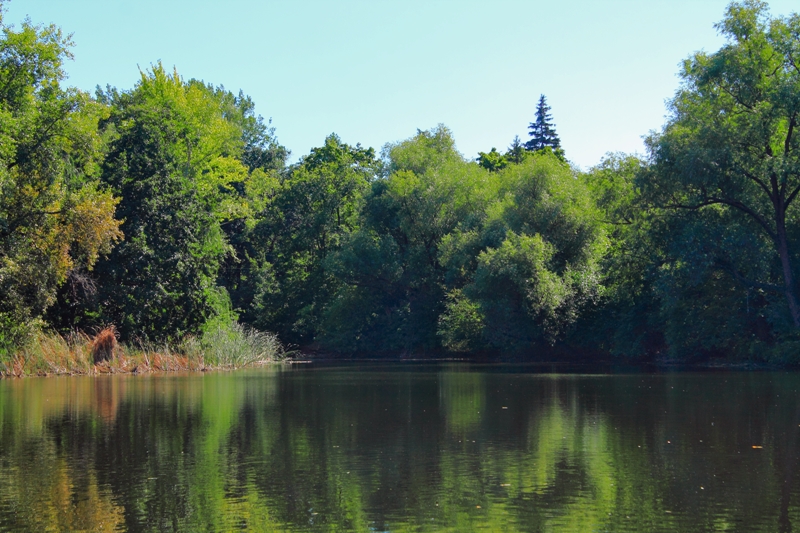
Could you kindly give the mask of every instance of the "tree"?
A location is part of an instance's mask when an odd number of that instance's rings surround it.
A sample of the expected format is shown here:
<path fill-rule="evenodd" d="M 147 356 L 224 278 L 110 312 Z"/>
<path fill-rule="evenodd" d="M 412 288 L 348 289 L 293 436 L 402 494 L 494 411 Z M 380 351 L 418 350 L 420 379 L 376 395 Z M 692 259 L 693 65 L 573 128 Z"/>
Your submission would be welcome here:
<path fill-rule="evenodd" d="M 517 164 L 521 163 L 525 160 L 527 153 L 524 145 L 520 140 L 518 135 L 515 136 L 505 155 L 506 160 L 512 163 Z"/>
<path fill-rule="evenodd" d="M 497 152 L 496 148 L 492 147 L 491 151 L 487 153 L 483 152 L 479 152 L 479 156 L 477 159 L 478 164 L 482 167 L 490 171 L 497 171 L 506 167 L 508 163 L 506 156 Z"/>
<path fill-rule="evenodd" d="M 563 159 L 563 151 L 561 148 L 560 139 L 556 133 L 554 124 L 552 122 L 552 117 L 549 112 L 552 109 L 547 105 L 545 96 L 541 94 L 537 108 L 535 122 L 530 123 L 529 128 L 529 134 L 531 139 L 525 143 L 525 148 L 529 151 L 536 151 L 549 148 L 561 159 Z"/>
<path fill-rule="evenodd" d="M 586 307 L 602 292 L 599 268 L 607 243 L 604 229 L 598 221 L 598 213 L 584 184 L 552 153 L 536 153 L 521 165 L 513 165 L 491 176 L 496 180 L 492 202 L 486 202 L 476 225 L 456 228 L 443 238 L 439 248 L 439 255 L 450 290 L 445 307 L 439 318 L 439 336 L 446 347 L 456 350 L 487 348 L 502 351 L 524 351 L 553 344 L 561 339 Z"/>
<path fill-rule="evenodd" d="M 223 260 L 216 282 L 227 291 L 233 308 L 239 313 L 239 320 L 246 321 L 253 318 L 250 313 L 254 296 L 263 276 L 268 273 L 263 250 L 257 249 L 253 229 L 260 221 L 280 188 L 281 178 L 286 173 L 286 161 L 290 152 L 278 142 L 271 121 L 265 122 L 261 116 L 255 114 L 255 103 L 241 91 L 236 96 L 220 87 L 215 89 L 209 86 L 221 103 L 223 115 L 241 130 L 241 140 L 243 147 L 238 158 L 247 170 L 247 174 L 242 176 L 242 180 L 230 183 L 235 194 L 227 194 L 229 203 L 235 202 L 236 209 L 230 210 L 229 215 L 221 224 L 229 249 Z"/>
<path fill-rule="evenodd" d="M 582 315 L 580 323 L 571 339 L 574 343 L 629 358 L 652 358 L 665 350 L 664 334 L 665 320 L 656 286 L 664 285 L 668 292 L 673 286 L 659 283 L 663 270 L 665 249 L 664 241 L 675 228 L 673 221 L 657 215 L 644 201 L 635 185 L 636 178 L 645 167 L 645 162 L 634 156 L 618 153 L 607 154 L 599 164 L 580 176 L 591 192 L 594 203 L 600 211 L 609 241 L 609 247 L 603 257 L 600 269 L 605 290 L 597 306 L 589 309 Z"/>
<path fill-rule="evenodd" d="M 102 178 L 120 198 L 119 215 L 124 221 L 122 228 L 127 238 L 97 268 L 98 297 L 92 313 L 117 325 L 123 338 L 139 337 L 158 341 L 176 339 L 186 334 L 198 332 L 205 323 L 226 309 L 227 294 L 216 285 L 221 259 L 230 251 L 220 225 L 226 221 L 246 215 L 249 207 L 238 190 L 248 186 L 248 170 L 241 161 L 243 143 L 241 125 L 228 113 L 231 100 L 225 92 L 193 80 L 186 82 L 175 72 L 170 74 L 158 63 L 149 72 L 143 72 L 134 90 L 100 95 L 111 104 L 111 114 L 102 126 L 110 139 L 107 154 L 102 166 Z"/>
<path fill-rule="evenodd" d="M 290 153 L 285 147 L 279 144 L 275 134 L 275 129 L 271 124 L 271 119 L 265 123 L 263 117 L 256 115 L 254 111 L 255 105 L 250 97 L 240 91 L 238 95 L 233 101 L 231 108 L 235 110 L 236 122 L 240 123 L 242 130 L 242 138 L 244 145 L 241 158 L 245 165 L 252 171 L 256 169 L 269 170 L 283 170 Z M 231 97 L 231 93 L 226 93 Z"/>
<path fill-rule="evenodd" d="M 115 241 L 120 240 L 119 222 L 113 218 L 117 201 L 98 181 L 98 166 L 102 144 L 96 126 L 106 111 L 85 94 L 74 89 L 64 89 L 59 85 L 65 76 L 62 67 L 63 61 L 70 58 L 71 39 L 54 26 L 35 26 L 23 21 L 19 32 L 3 24 L 0 2 L 0 192 L 0 354 L 19 343 L 24 335 L 54 301 L 57 289 L 73 273 L 83 269 L 91 269 L 100 255 L 108 252 Z"/>
<path fill-rule="evenodd" d="M 251 280 L 247 285 L 248 291 L 239 291 L 234 302 L 243 312 L 243 318 L 261 327 L 277 331 L 285 341 L 306 344 L 313 341 L 318 330 L 320 318 L 338 285 L 324 264 L 326 257 L 337 250 L 346 236 L 359 227 L 359 211 L 365 192 L 374 178 L 377 165 L 374 149 L 347 145 L 334 133 L 326 138 L 323 146 L 315 148 L 297 164 L 288 170 L 272 191 L 272 197 L 256 215 L 253 228 L 247 236 L 251 249 L 250 264 Z"/>
<path fill-rule="evenodd" d="M 800 125 L 800 16 L 770 18 L 766 3 L 756 0 L 730 3 L 724 19 L 715 26 L 728 42 L 716 53 L 699 52 L 685 61 L 681 73 L 682 85 L 671 102 L 672 116 L 660 133 L 651 135 L 647 141 L 652 167 L 641 175 L 638 184 L 651 202 L 674 213 L 681 212 L 693 223 L 684 226 L 682 260 L 685 265 L 728 274 L 744 288 L 782 296 L 788 307 L 788 319 L 795 329 L 800 327 L 800 309 L 796 281 L 800 228 L 796 202 L 800 189 L 800 140 L 797 130 Z"/>
<path fill-rule="evenodd" d="M 414 137 L 386 147 L 384 153 L 387 178 L 374 180 L 365 197 L 360 226 L 356 232 L 345 235 L 341 248 L 329 256 L 325 265 L 341 284 L 326 311 L 321 338 L 328 346 L 342 351 L 411 352 L 437 349 L 440 345 L 436 332 L 437 317 L 445 309 L 444 270 L 439 259 L 439 247 L 444 236 L 459 226 L 469 230 L 484 213 L 486 199 L 496 193 L 496 188 L 485 180 L 490 173 L 474 163 L 465 161 L 457 151 L 450 131 L 441 125 L 429 131 L 418 131 Z"/>

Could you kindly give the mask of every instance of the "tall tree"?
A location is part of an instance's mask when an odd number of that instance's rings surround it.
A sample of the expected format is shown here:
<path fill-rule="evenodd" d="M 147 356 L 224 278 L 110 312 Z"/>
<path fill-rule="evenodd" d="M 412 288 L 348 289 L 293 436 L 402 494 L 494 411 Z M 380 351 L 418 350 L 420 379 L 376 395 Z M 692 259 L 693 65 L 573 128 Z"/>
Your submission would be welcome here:
<path fill-rule="evenodd" d="M 634 156 L 619 153 L 606 155 L 601 163 L 579 177 L 585 182 L 593 197 L 593 203 L 600 209 L 609 240 L 609 248 L 603 256 L 601 269 L 604 288 L 600 305 L 590 309 L 581 317 L 582 321 L 571 340 L 584 346 L 609 352 L 613 355 L 634 358 L 654 357 L 666 350 L 664 339 L 665 318 L 662 314 L 657 290 L 665 261 L 663 240 L 659 237 L 669 237 L 674 225 L 648 208 L 635 185 L 636 178 L 645 166 L 645 162 Z"/>
<path fill-rule="evenodd" d="M 133 90 L 105 96 L 113 108 L 104 128 L 110 138 L 108 153 L 102 167 L 102 178 L 120 197 L 119 214 L 124 220 L 122 229 L 127 239 L 96 267 L 99 291 L 97 312 L 103 320 L 115 323 L 124 337 L 136 336 L 156 340 L 170 340 L 198 330 L 225 307 L 226 294 L 216 284 L 221 259 L 230 251 L 220 224 L 247 211 L 247 203 L 241 200 L 236 186 L 247 181 L 248 171 L 240 159 L 243 146 L 242 127 L 226 113 L 230 102 L 225 93 L 197 81 L 186 82 L 176 73 L 167 73 L 160 64 L 145 72 Z"/>
<path fill-rule="evenodd" d="M 723 20 L 715 26 L 728 41 L 719 51 L 709 54 L 701 51 L 685 61 L 681 74 L 683 84 L 671 103 L 672 116 L 661 133 L 651 136 L 647 143 L 653 165 L 650 171 L 642 174 L 638 184 L 656 205 L 687 215 L 692 224 L 685 224 L 681 257 L 683 264 L 729 274 L 746 289 L 782 296 L 788 309 L 789 322 L 796 328 L 800 328 L 800 307 L 796 277 L 800 231 L 796 202 L 800 189 L 800 67 L 800 15 L 774 19 L 768 15 L 767 4 L 758 0 L 731 2 Z"/>
<path fill-rule="evenodd" d="M 529 151 L 538 151 L 549 147 L 559 158 L 563 158 L 563 152 L 560 141 L 555 129 L 550 112 L 551 108 L 547 105 L 545 96 L 542 94 L 537 105 L 536 118 L 529 126 L 529 134 L 531 139 L 525 143 L 525 148 Z"/>
<path fill-rule="evenodd" d="M 342 351 L 419 351 L 437 348 L 436 321 L 444 305 L 444 270 L 439 259 L 439 246 L 444 236 L 460 225 L 470 228 L 483 213 L 485 199 L 494 189 L 485 179 L 488 172 L 473 163 L 465 161 L 457 151 L 450 131 L 441 125 L 429 131 L 418 131 L 416 136 L 385 148 L 386 179 L 374 180 L 365 198 L 360 229 L 344 237 L 341 248 L 327 258 L 326 265 L 341 284 L 326 311 L 322 327 L 322 340 L 329 346 Z"/>
<path fill-rule="evenodd" d="M 91 269 L 100 254 L 109 251 L 111 244 L 120 238 L 119 223 L 114 217 L 116 201 L 109 190 L 100 185 L 97 173 L 102 144 L 96 124 L 106 111 L 79 90 L 61 88 L 60 83 L 65 76 L 62 66 L 64 60 L 70 58 L 71 41 L 55 26 L 36 26 L 24 21 L 18 31 L 3 24 L 2 2 L 0 2 L 0 154 L 0 355 L 16 344 L 54 300 L 57 289 L 70 274 L 80 269 Z"/>
<path fill-rule="evenodd" d="M 234 296 L 234 305 L 243 311 L 242 318 L 263 328 L 275 331 L 287 342 L 307 344 L 313 341 L 318 330 L 320 318 L 338 285 L 325 266 L 325 258 L 340 247 L 343 239 L 359 226 L 358 214 L 364 195 L 375 175 L 377 163 L 374 149 L 347 145 L 334 133 L 326 138 L 323 146 L 315 148 L 297 164 L 286 172 L 272 190 L 270 199 L 256 216 L 255 224 L 247 236 L 252 249 L 249 264 L 250 278 Z"/>
<path fill-rule="evenodd" d="M 484 204 L 484 211 L 474 226 L 457 228 L 442 239 L 438 255 L 446 272 L 444 278 L 452 289 L 447 295 L 446 306 L 439 318 L 439 336 L 446 347 L 459 351 L 485 348 L 504 351 L 528 350 L 560 341 L 582 311 L 602 292 L 599 275 L 600 260 L 606 248 L 605 232 L 598 220 L 599 216 L 586 188 L 570 169 L 549 152 L 534 154 L 521 165 L 513 165 L 491 175 L 491 182 L 481 184 L 483 189 L 495 188 L 493 200 Z"/>

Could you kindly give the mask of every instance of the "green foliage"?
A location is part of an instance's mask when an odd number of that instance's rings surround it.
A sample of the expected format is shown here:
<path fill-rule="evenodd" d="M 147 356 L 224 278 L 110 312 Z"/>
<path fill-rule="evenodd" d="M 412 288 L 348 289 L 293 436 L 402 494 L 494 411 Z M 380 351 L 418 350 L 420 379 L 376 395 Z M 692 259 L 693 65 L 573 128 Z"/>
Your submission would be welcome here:
<path fill-rule="evenodd" d="M 124 220 L 122 229 L 127 237 L 96 270 L 97 293 L 84 295 L 88 301 L 76 303 L 79 311 L 88 321 L 99 320 L 116 324 L 123 338 L 137 337 L 157 341 L 174 340 L 198 331 L 208 321 L 228 311 L 227 297 L 216 284 L 221 261 L 231 252 L 220 224 L 250 216 L 252 209 L 246 195 L 251 173 L 241 161 L 243 142 L 242 120 L 246 112 L 235 113 L 237 101 L 228 93 L 195 81 L 185 82 L 176 73 L 168 74 L 160 64 L 143 73 L 137 86 L 130 92 L 109 91 L 98 96 L 110 106 L 110 116 L 102 125 L 108 140 L 107 154 L 102 166 L 102 178 L 119 197 L 118 216 Z"/>
<path fill-rule="evenodd" d="M 670 227 L 663 218 L 653 214 L 635 186 L 636 177 L 646 166 L 645 162 L 636 157 L 623 154 L 608 154 L 600 164 L 581 176 L 599 210 L 608 239 L 608 249 L 601 262 L 601 270 L 605 289 L 600 305 L 589 308 L 580 321 L 572 341 L 579 345 L 609 352 L 614 355 L 631 358 L 653 358 L 665 350 L 663 316 L 659 314 L 660 304 L 655 285 L 664 263 L 665 241 L 670 235 Z"/>
<path fill-rule="evenodd" d="M 455 289 L 448 294 L 444 312 L 439 318 L 437 334 L 441 337 L 443 346 L 458 352 L 467 352 L 479 349 L 484 345 L 482 339 L 486 319 L 480 305 L 466 297 L 461 290 Z"/>
<path fill-rule="evenodd" d="M 63 90 L 59 83 L 65 76 L 62 67 L 63 60 L 70 58 L 71 41 L 55 26 L 42 27 L 23 22 L 19 31 L 4 25 L 0 14 L 0 195 L 0 354 L 4 354 L 19 344 L 38 327 L 40 317 L 53 302 L 58 288 L 73 271 L 92 268 L 100 255 L 108 252 L 112 244 L 121 237 L 114 215 L 116 200 L 98 183 L 97 174 L 101 143 L 97 131 L 97 123 L 105 111 L 90 101 L 87 95 L 73 89 Z"/>
<path fill-rule="evenodd" d="M 488 343 L 496 347 L 512 349 L 529 345 L 543 335 L 555 333 L 553 322 L 558 320 L 557 311 L 566 296 L 566 288 L 557 275 L 548 269 L 554 254 L 553 247 L 544 241 L 539 234 L 519 236 L 509 231 L 507 237 L 498 248 L 489 248 L 479 255 L 473 282 L 467 286 L 467 293 L 480 303 L 480 307 L 487 316 L 484 331 Z M 534 330 L 531 323 L 541 326 Z"/>
<path fill-rule="evenodd" d="M 597 298 L 603 289 L 600 283 L 599 264 L 606 246 L 604 229 L 596 222 L 597 214 L 586 189 L 564 164 L 552 155 L 539 154 L 522 165 L 514 166 L 498 174 L 498 196 L 486 209 L 486 215 L 474 231 L 450 234 L 441 247 L 441 258 L 448 271 L 447 280 L 461 291 L 452 294 L 446 310 L 439 322 L 439 333 L 445 346 L 460 350 L 465 346 L 478 346 L 504 351 L 522 351 L 557 342 L 577 319 L 582 309 Z M 477 320 L 481 322 L 479 343 L 476 338 Z"/>
<path fill-rule="evenodd" d="M 288 169 L 280 181 L 272 184 L 271 197 L 256 215 L 254 225 L 247 235 L 251 248 L 248 289 L 237 294 L 233 304 L 243 312 L 242 317 L 261 327 L 275 330 L 288 342 L 309 342 L 314 339 L 325 307 L 336 290 L 338 281 L 330 275 L 325 265 L 325 257 L 339 249 L 342 243 L 359 226 L 359 212 L 363 197 L 378 168 L 373 149 L 344 144 L 335 134 L 328 137 L 322 147 L 315 148 L 296 165 Z"/>
<path fill-rule="evenodd" d="M 211 367 L 236 368 L 277 361 L 285 357 L 283 347 L 276 335 L 255 330 L 247 326 L 234 322 L 227 324 L 218 324 L 210 328 L 200 337 L 186 337 L 181 346 L 181 350 L 186 353 L 188 357 L 202 360 L 204 364 Z"/>
<path fill-rule="evenodd" d="M 182 337 L 237 320 L 227 290 L 229 286 L 237 297 L 249 278 L 257 277 L 241 266 L 252 263 L 246 235 L 279 186 L 277 170 L 282 167 L 288 154 L 274 139 L 273 130 L 254 114 L 252 100 L 195 80 L 186 81 L 157 64 L 142 74 L 134 90 L 98 89 L 97 100 L 104 115 L 98 137 L 105 142 L 103 158 L 98 164 L 100 177 L 118 198 L 109 205 L 124 222 L 122 228 L 126 238 L 92 273 L 85 268 L 72 268 L 47 317 L 50 324 L 65 332 L 77 327 L 85 330 L 107 323 L 116 324 L 123 338 L 159 343 L 179 341 Z M 84 246 L 78 250 L 93 263 L 98 252 Z M 92 227 L 85 224 L 80 229 L 85 232 Z"/>
<path fill-rule="evenodd" d="M 800 308 L 797 301 L 796 265 L 799 258 L 796 199 L 800 186 L 800 141 L 796 133 L 800 111 L 800 73 L 796 62 L 800 17 L 770 18 L 765 2 L 733 2 L 717 28 L 728 41 L 717 53 L 700 52 L 685 61 L 681 73 L 683 84 L 671 103 L 672 116 L 661 133 L 651 135 L 647 141 L 652 164 L 636 178 L 645 199 L 670 218 L 659 290 L 667 317 L 667 340 L 676 357 L 716 349 L 747 354 L 747 345 L 757 339 L 770 339 L 769 329 L 779 335 L 794 335 L 800 325 Z"/>
<path fill-rule="evenodd" d="M 508 161 L 505 156 L 501 154 L 493 147 L 489 153 L 479 152 L 479 156 L 477 159 L 478 164 L 482 167 L 490 171 L 497 171 L 503 169 L 508 165 Z"/>
<path fill-rule="evenodd" d="M 429 131 L 419 131 L 415 137 L 385 148 L 384 154 L 387 177 L 374 182 L 364 201 L 362 226 L 327 262 L 330 269 L 345 285 L 338 291 L 322 326 L 322 339 L 333 347 L 344 350 L 405 351 L 436 350 L 440 345 L 436 333 L 438 318 L 444 307 L 446 289 L 443 284 L 445 272 L 438 258 L 438 248 L 443 238 L 457 227 L 473 225 L 482 214 L 486 200 L 493 192 L 487 172 L 473 163 L 469 163 L 457 152 L 450 132 L 443 125 Z M 344 309 L 357 311 L 357 320 L 343 314 Z"/>
<path fill-rule="evenodd" d="M 552 347 L 626 357 L 687 359 L 721 356 L 793 363 L 792 347 L 800 340 L 800 304 L 797 284 L 800 230 L 796 201 L 800 191 L 800 68 L 800 16 L 770 17 L 765 2 L 749 0 L 731 3 L 717 28 L 728 41 L 718 52 L 694 54 L 682 64 L 682 84 L 670 104 L 671 114 L 663 130 L 647 137 L 648 160 L 612 153 L 585 174 L 569 167 L 543 94 L 526 144 L 516 137 L 504 154 L 494 148 L 470 162 L 457 152 L 451 132 L 441 125 L 385 147 L 379 159 L 372 148 L 348 145 L 334 134 L 292 166 L 269 121 L 257 116 L 251 98 L 152 66 L 131 90 L 99 89 L 95 97 L 60 86 L 72 42 L 56 28 L 22 24 L 19 31 L 0 25 L 0 350 L 3 357 L 45 325 L 64 333 L 114 323 L 124 338 L 171 345 L 188 337 L 244 345 L 249 332 L 229 330 L 237 322 L 276 332 L 288 343 L 340 352 L 433 353 L 441 350 L 523 353 Z"/>
<path fill-rule="evenodd" d="M 519 136 L 515 136 L 505 155 L 506 160 L 511 163 L 519 164 L 524 161 L 529 153 L 525 148 L 525 145 L 520 141 Z"/>
<path fill-rule="evenodd" d="M 375 181 L 365 200 L 362 224 L 326 262 L 329 270 L 344 284 L 328 309 L 320 340 L 341 351 L 434 351 L 444 347 L 459 351 L 482 349 L 517 351 L 531 348 L 536 343 L 554 343 L 575 320 L 580 309 L 600 291 L 596 269 L 605 247 L 602 228 L 591 220 L 595 213 L 587 192 L 563 161 L 542 151 L 523 163 L 492 172 L 464 160 L 455 150 L 449 131 L 441 126 L 384 149 L 387 178 Z"/>

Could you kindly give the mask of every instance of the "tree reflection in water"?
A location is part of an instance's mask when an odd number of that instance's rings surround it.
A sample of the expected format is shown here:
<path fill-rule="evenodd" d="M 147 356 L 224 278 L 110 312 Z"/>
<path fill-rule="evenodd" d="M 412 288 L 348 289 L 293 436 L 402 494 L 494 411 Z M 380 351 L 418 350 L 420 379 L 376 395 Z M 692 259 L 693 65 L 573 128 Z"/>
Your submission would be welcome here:
<path fill-rule="evenodd" d="M 180 531 L 245 529 L 258 530 L 508 530 L 706 531 L 710 530 L 789 531 L 799 518 L 797 477 L 800 376 L 791 373 L 537 374 L 523 367 L 484 367 L 446 364 L 270 368 L 257 371 L 178 376 L 106 376 L 91 378 L 35 378 L 0 382 L 0 530 Z"/>

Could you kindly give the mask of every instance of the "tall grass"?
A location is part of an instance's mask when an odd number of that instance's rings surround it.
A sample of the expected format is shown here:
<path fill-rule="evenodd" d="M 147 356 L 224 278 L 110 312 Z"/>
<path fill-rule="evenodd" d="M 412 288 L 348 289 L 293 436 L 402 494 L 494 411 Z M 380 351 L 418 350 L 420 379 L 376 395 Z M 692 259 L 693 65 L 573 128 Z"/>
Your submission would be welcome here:
<path fill-rule="evenodd" d="M 278 361 L 285 358 L 285 353 L 281 344 L 276 335 L 269 333 L 261 332 L 240 324 L 235 323 L 227 327 L 218 327 L 206 332 L 201 338 L 191 337 L 184 340 L 183 347 L 184 352 L 191 358 L 201 357 L 204 363 L 212 367 L 225 368 L 237 368 Z"/>
<path fill-rule="evenodd" d="M 91 345 L 91 339 L 83 333 L 74 333 L 66 337 L 56 334 L 38 332 L 33 334 L 17 353 L 8 360 L 0 362 L 0 372 L 4 375 L 15 375 L 76 374 L 89 373 L 93 365 Z"/>
<path fill-rule="evenodd" d="M 228 368 L 238 368 L 281 361 L 286 358 L 286 353 L 275 335 L 258 331 L 236 323 L 224 327 L 216 327 L 199 337 L 188 337 L 176 345 L 135 342 L 127 344 L 117 343 L 115 329 L 111 326 L 91 336 L 78 332 L 65 336 L 51 332 L 39 332 L 32 335 L 26 343 L 13 356 L 0 360 L 0 376 L 48 375 L 53 374 L 140 373 L 159 371 L 199 371 Z"/>

